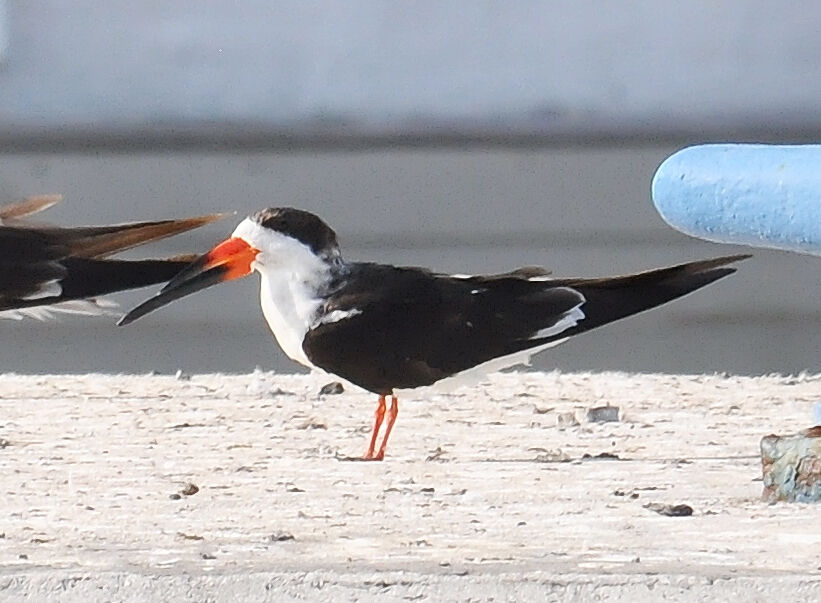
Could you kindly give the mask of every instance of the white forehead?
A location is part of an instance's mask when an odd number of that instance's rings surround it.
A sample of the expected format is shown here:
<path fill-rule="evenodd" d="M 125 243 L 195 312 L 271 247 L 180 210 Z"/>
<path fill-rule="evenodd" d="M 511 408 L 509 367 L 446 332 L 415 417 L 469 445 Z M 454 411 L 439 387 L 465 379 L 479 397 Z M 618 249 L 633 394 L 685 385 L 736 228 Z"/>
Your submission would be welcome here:
<path fill-rule="evenodd" d="M 240 222 L 233 232 L 232 237 L 237 238 L 241 238 L 253 246 L 259 248 L 259 245 L 255 245 L 254 243 L 264 240 L 264 236 L 263 227 L 250 218 L 246 218 Z"/>
<path fill-rule="evenodd" d="M 301 273 L 312 273 L 319 270 L 323 271 L 327 268 L 323 261 L 312 252 L 310 248 L 294 238 L 272 229 L 264 227 L 251 218 L 245 218 L 234 230 L 231 237 L 243 239 L 250 245 L 260 251 L 253 265 L 258 271 L 264 267 L 289 266 L 292 270 Z"/>
<path fill-rule="evenodd" d="M 255 248 L 263 252 L 275 249 L 280 249 L 285 246 L 289 247 L 295 246 L 308 248 L 303 245 L 294 239 L 280 232 L 264 227 L 250 217 L 248 217 L 238 224 L 231 237 L 241 238 Z"/>

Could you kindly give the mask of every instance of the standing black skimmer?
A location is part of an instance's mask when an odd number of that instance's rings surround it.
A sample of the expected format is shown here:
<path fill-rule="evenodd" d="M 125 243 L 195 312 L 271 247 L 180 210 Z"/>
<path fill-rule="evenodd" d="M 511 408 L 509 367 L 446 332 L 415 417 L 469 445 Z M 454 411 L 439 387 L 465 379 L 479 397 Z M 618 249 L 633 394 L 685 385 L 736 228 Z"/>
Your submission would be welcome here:
<path fill-rule="evenodd" d="M 382 460 L 398 412 L 397 391 L 431 385 L 476 369 L 485 372 L 526 362 L 531 355 L 580 333 L 668 302 L 736 271 L 727 265 L 750 256 L 738 255 L 683 264 L 630 275 L 607 278 L 551 278 L 540 268 L 525 268 L 508 273 L 483 276 L 450 276 L 418 268 L 344 261 L 334 231 L 317 216 L 294 208 L 269 208 L 242 221 L 231 235 L 175 277 L 156 295 L 126 314 L 118 324 L 124 325 L 172 301 L 219 282 L 234 279 L 259 271 L 261 278 L 261 305 L 266 319 L 281 348 L 292 360 L 339 376 L 379 396 L 373 431 L 364 460 Z M 377 451 L 376 441 L 383 419 L 387 419 L 382 444 Z M 386 397 L 391 396 L 391 406 L 386 412 Z"/>
<path fill-rule="evenodd" d="M 56 204 L 61 198 L 57 195 L 43 195 L 0 207 L 0 318 L 47 317 L 52 311 L 88 314 L 102 314 L 107 304 L 96 297 L 111 293 L 166 282 L 197 257 L 192 255 L 166 259 L 136 260 L 131 261 L 106 259 L 110 255 L 146 243 L 190 230 L 222 218 L 223 213 L 186 219 L 122 224 L 108 226 L 56 227 L 30 224 L 19 220 Z"/>

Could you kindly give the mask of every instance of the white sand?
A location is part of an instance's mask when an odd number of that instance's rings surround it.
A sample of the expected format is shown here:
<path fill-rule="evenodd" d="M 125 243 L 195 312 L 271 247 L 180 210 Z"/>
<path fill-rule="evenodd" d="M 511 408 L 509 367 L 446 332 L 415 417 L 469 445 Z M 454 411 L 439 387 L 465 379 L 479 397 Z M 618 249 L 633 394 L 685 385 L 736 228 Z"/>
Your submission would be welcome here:
<path fill-rule="evenodd" d="M 0 376 L 0 532 L 0 600 L 42 599 L 49 595 L 62 600 L 283 600 L 415 600 L 427 597 L 452 600 L 676 599 L 821 600 L 821 506 L 761 503 L 759 439 L 769 433 L 791 433 L 809 426 L 813 403 L 821 397 L 821 376 L 744 378 L 715 376 L 527 373 L 498 375 L 476 388 L 403 400 L 385 463 L 343 462 L 334 456 L 363 453 L 376 398 L 351 387 L 342 395 L 317 397 L 323 377 L 262 374 L 240 376 L 202 375 L 188 381 L 158 376 Z M 586 408 L 608 403 L 621 407 L 622 421 L 590 425 L 582 420 Z M 666 517 L 644 508 L 647 503 L 689 503 L 693 517 Z M 582 425 L 559 430 L 557 413 L 577 412 Z M 604 452 L 616 454 L 622 460 L 580 460 Z M 198 493 L 172 500 L 189 483 L 197 484 Z"/>

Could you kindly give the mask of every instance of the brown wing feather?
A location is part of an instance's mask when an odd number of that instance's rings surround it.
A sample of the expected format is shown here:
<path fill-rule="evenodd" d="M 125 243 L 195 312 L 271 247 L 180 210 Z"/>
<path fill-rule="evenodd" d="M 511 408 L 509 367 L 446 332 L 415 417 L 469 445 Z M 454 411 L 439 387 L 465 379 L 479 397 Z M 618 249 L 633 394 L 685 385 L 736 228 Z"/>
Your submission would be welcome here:
<path fill-rule="evenodd" d="M 54 239 L 67 247 L 69 254 L 75 257 L 94 258 L 103 258 L 147 243 L 165 238 L 194 229 L 224 218 L 230 214 L 212 214 L 192 218 L 146 222 L 129 223 L 109 226 L 76 227 L 66 228 L 51 227 L 37 228 L 37 231 Z"/>
<path fill-rule="evenodd" d="M 62 200 L 62 195 L 39 195 L 28 197 L 19 201 L 6 204 L 0 207 L 0 222 L 7 222 L 16 220 L 44 210 L 56 204 Z"/>

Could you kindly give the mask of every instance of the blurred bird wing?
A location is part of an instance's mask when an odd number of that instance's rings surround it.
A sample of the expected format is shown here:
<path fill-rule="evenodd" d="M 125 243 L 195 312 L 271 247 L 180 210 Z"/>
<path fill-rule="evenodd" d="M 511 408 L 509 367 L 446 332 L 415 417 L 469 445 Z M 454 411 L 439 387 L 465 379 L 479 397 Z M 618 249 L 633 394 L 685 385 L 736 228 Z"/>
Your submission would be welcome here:
<path fill-rule="evenodd" d="M 5 223 L 12 222 L 31 215 L 48 209 L 62 200 L 62 195 L 56 194 L 51 195 L 41 195 L 28 197 L 19 201 L 13 202 L 0 206 L 0 224 Z"/>
<path fill-rule="evenodd" d="M 53 237 L 56 242 L 65 245 L 70 255 L 82 258 L 101 258 L 142 245 L 148 242 L 162 239 L 194 229 L 224 218 L 232 214 L 216 213 L 192 218 L 130 223 L 106 226 L 74 227 L 54 227 L 36 228 L 37 231 L 47 236 Z"/>

